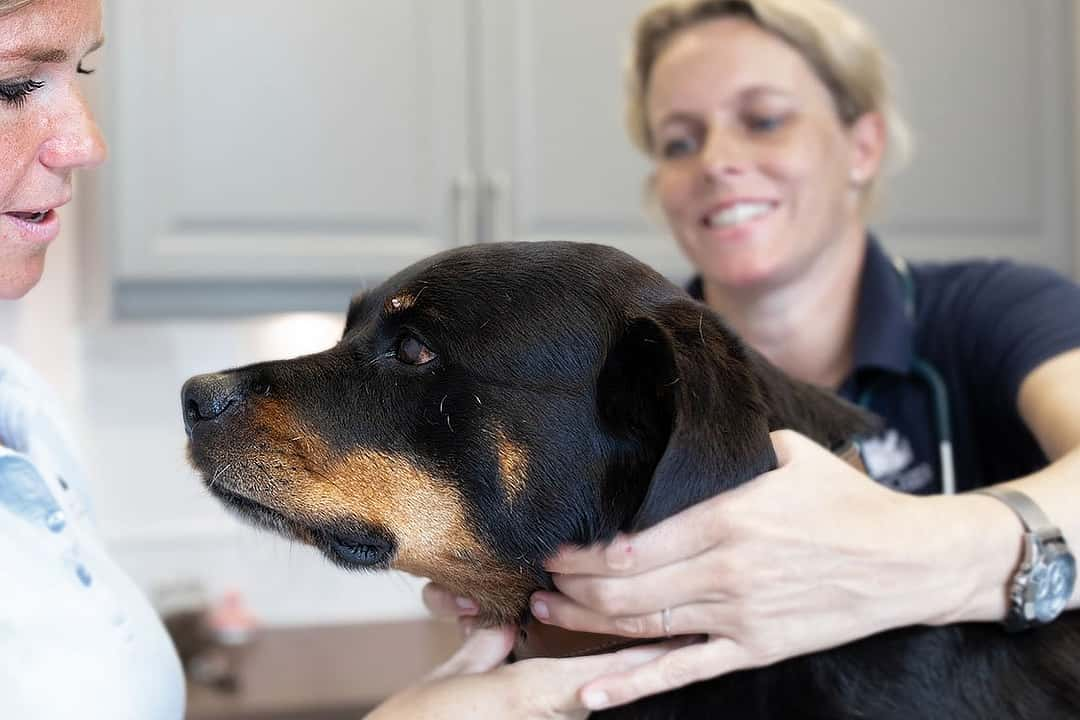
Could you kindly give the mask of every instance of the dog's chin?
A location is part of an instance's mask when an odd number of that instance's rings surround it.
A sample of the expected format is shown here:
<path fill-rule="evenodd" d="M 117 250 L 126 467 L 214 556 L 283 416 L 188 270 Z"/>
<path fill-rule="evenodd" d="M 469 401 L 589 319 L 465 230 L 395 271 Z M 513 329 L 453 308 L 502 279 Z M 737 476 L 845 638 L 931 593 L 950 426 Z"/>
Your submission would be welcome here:
<path fill-rule="evenodd" d="M 260 528 L 272 531 L 289 538 L 295 538 L 322 551 L 332 562 L 346 569 L 359 570 L 388 569 L 396 551 L 393 541 L 376 532 L 359 528 L 321 527 L 308 524 L 242 495 L 216 485 L 208 485 L 210 492 L 223 503 L 226 508 L 244 520 Z"/>

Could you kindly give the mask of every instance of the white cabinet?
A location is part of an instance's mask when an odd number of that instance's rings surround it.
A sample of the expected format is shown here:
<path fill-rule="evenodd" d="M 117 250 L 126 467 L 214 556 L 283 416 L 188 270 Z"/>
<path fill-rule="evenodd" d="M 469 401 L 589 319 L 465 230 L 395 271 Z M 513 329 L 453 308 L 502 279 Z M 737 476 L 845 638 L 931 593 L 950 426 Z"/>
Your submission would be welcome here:
<path fill-rule="evenodd" d="M 452 244 L 475 241 L 475 230 L 458 209 L 469 202 L 470 144 L 465 0 L 312 0 L 115 0 L 107 6 L 111 83 L 107 130 L 113 149 L 107 196 L 117 309 L 123 314 L 265 310 L 306 307 L 342 308 L 361 280 L 382 276 Z"/>
<path fill-rule="evenodd" d="M 108 0 L 110 78 L 106 128 L 114 154 L 106 178 L 106 234 L 111 239 L 116 304 L 120 314 L 200 313 L 341 307 L 350 291 L 441 249 L 473 241 L 561 239 L 603 242 L 623 248 L 675 278 L 689 270 L 645 200 L 646 161 L 629 145 L 623 126 L 622 68 L 633 19 L 648 0 L 217 0 Z M 878 226 L 889 247 L 915 256 L 1008 255 L 1069 270 L 1071 258 L 1071 18 L 1070 0 L 907 0 L 847 0 L 878 30 L 900 69 L 901 100 L 916 132 L 917 149 L 913 165 L 890 184 L 888 211 Z"/>
<path fill-rule="evenodd" d="M 624 125 L 624 65 L 634 18 L 650 3 L 646 0 L 614 0 L 582 2 L 578 0 L 481 0 L 481 63 L 484 138 L 480 163 L 491 210 L 484 215 L 492 223 L 491 236 L 498 239 L 590 241 L 613 245 L 638 257 L 670 276 L 684 276 L 690 269 L 667 234 L 658 211 L 648 214 L 645 186 L 650 164 L 630 144 Z"/>
<path fill-rule="evenodd" d="M 938 258 L 965 255 L 1007 256 L 1051 266 L 1071 275 L 1073 182 L 1071 117 L 1076 90 L 1072 72 L 1074 3 L 1070 0 L 863 0 L 845 0 L 876 29 L 894 57 L 899 81 L 901 104 L 915 131 L 915 154 L 910 169 L 890 181 L 890 201 L 883 232 L 891 247 L 913 256 Z"/>

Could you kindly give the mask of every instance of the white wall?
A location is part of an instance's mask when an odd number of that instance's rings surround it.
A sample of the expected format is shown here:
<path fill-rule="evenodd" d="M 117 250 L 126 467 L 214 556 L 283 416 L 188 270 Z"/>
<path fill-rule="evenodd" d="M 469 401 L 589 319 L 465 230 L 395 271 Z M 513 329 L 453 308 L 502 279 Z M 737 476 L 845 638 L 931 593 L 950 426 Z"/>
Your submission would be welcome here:
<path fill-rule="evenodd" d="M 1073 179 L 1074 205 L 1074 221 L 1073 225 L 1074 243 L 1074 277 L 1080 282 L 1080 9 L 1075 2 L 1072 7 L 1073 25 L 1073 36 L 1075 40 L 1073 44 L 1075 61 L 1074 65 L 1073 86 L 1074 119 L 1073 144 L 1075 157 Z"/>

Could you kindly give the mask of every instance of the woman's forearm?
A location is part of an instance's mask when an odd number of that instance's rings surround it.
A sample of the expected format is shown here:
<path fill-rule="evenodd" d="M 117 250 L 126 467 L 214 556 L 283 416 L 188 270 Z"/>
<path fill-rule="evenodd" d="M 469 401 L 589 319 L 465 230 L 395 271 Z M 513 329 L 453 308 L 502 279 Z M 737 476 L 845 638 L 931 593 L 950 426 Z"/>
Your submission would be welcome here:
<path fill-rule="evenodd" d="M 1001 501 L 984 495 L 962 494 L 954 496 L 940 496 L 926 499 L 930 552 L 938 556 L 943 576 L 955 578 L 950 591 L 928 604 L 929 616 L 925 619 L 930 625 L 972 621 L 999 621 L 1006 616 L 1008 586 L 1021 561 L 1024 529 L 1016 514 Z M 1023 492 L 1031 498 L 1061 531 L 1074 553 L 1080 546 L 1080 447 L 1064 455 L 1038 473 L 1000 485 Z M 1067 608 L 1080 608 L 1080 589 L 1075 589 Z"/>

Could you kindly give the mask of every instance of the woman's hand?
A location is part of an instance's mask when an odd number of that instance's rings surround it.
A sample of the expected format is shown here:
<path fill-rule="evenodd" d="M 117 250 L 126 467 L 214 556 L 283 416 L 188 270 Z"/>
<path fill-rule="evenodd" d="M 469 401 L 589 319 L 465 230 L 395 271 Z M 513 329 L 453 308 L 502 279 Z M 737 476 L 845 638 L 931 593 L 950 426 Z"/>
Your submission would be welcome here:
<path fill-rule="evenodd" d="M 502 664 L 514 643 L 515 627 L 472 630 L 458 652 L 429 676 L 425 681 L 394 696 L 368 716 L 370 720 L 421 720 L 429 718 L 541 718 L 554 719 L 587 718 L 586 699 L 580 690 L 585 683 L 601 676 L 625 672 L 661 656 L 674 646 L 667 644 L 639 647 L 607 655 L 556 660 L 534 659 L 508 665 Z M 605 697 L 590 697 L 591 704 L 607 704 Z"/>
<path fill-rule="evenodd" d="M 952 505 L 943 505 L 940 498 L 921 498 L 893 492 L 877 484 L 823 448 L 793 431 L 778 431 L 771 436 L 781 467 L 747 484 L 697 505 L 636 536 L 621 536 L 609 545 L 562 552 L 547 564 L 561 593 L 535 592 L 531 608 L 537 619 L 571 629 L 636 637 L 703 634 L 709 641 L 677 649 L 650 663 L 595 681 L 584 688 L 619 704 L 741 669 L 763 666 L 798 655 L 833 647 L 895 626 L 949 621 L 976 583 L 964 569 L 973 557 L 955 549 L 980 534 L 971 520 L 958 522 Z"/>
<path fill-rule="evenodd" d="M 455 595 L 443 587 L 433 582 L 429 582 L 422 588 L 422 600 L 429 611 L 434 617 L 445 620 L 456 619 L 463 622 L 478 613 L 478 605 L 471 599 Z"/>

